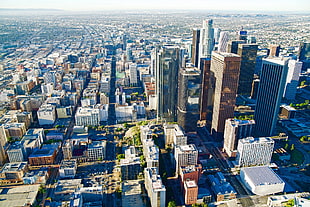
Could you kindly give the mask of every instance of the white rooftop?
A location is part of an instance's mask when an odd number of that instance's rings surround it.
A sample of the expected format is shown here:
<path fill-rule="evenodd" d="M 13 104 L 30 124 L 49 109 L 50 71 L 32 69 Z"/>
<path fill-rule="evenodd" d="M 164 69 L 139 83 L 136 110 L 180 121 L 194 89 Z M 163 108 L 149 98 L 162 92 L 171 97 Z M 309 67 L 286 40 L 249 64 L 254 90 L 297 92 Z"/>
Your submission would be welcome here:
<path fill-rule="evenodd" d="M 250 179 L 255 186 L 266 185 L 279 184 L 284 182 L 272 169 L 267 166 L 259 166 L 257 167 L 253 167 L 241 168 L 241 171 L 243 171 L 245 175 Z"/>

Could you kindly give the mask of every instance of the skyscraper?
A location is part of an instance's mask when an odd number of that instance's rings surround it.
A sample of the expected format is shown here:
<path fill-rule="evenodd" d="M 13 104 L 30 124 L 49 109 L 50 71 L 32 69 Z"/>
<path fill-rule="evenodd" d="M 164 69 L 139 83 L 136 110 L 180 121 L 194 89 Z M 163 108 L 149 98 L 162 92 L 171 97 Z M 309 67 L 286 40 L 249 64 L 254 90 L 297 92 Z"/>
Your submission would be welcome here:
<path fill-rule="evenodd" d="M 299 60 L 303 62 L 302 70 L 304 71 L 308 69 L 309 67 L 310 69 L 310 42 L 303 42 L 300 44 L 299 55 Z"/>
<path fill-rule="evenodd" d="M 179 77 L 178 103 L 178 124 L 186 131 L 196 131 L 197 122 L 199 119 L 199 104 L 201 88 L 201 71 L 196 68 L 184 68 L 180 70 Z"/>
<path fill-rule="evenodd" d="M 211 131 L 212 135 L 218 137 L 222 137 L 224 132 L 225 124 L 225 120 L 234 116 L 234 110 L 236 98 L 238 82 L 239 79 L 240 65 L 241 58 L 238 55 L 230 53 L 223 53 L 213 52 L 211 62 L 211 72 L 214 73 L 215 83 L 214 99 L 212 119 L 212 126 Z"/>
<path fill-rule="evenodd" d="M 285 89 L 283 97 L 289 100 L 294 100 L 295 98 L 296 93 L 298 84 L 299 84 L 299 75 L 301 71 L 302 66 L 302 62 L 294 60 L 289 60 L 288 67 L 288 72 L 286 82 Z"/>
<path fill-rule="evenodd" d="M 202 58 L 210 58 L 211 56 L 212 51 L 214 47 L 214 37 L 213 20 L 211 19 L 209 20 L 204 20 L 203 23 L 203 27 L 201 28 L 200 35 L 199 54 L 199 59 Z M 200 60 L 199 61 L 200 63 Z"/>
<path fill-rule="evenodd" d="M 200 34 L 200 29 L 193 29 L 192 45 L 191 52 L 191 61 L 195 67 L 198 67 L 199 57 L 199 50 Z"/>
<path fill-rule="evenodd" d="M 243 30 L 242 30 L 240 31 L 239 31 L 237 36 L 238 38 L 238 40 L 243 40 L 247 41 L 247 31 Z"/>
<path fill-rule="evenodd" d="M 214 78 L 211 74 L 210 68 L 211 66 L 211 58 L 202 58 L 201 61 L 201 65 L 200 67 L 202 71 L 202 85 L 200 103 L 200 120 L 206 120 L 207 124 L 210 122 L 209 125 L 211 125 L 212 116 L 213 96 L 215 84 Z"/>
<path fill-rule="evenodd" d="M 280 49 L 280 45 L 269 45 L 269 52 L 268 50 L 269 54 L 268 55 L 272 57 L 279 57 Z"/>
<path fill-rule="evenodd" d="M 243 40 L 231 40 L 233 41 L 229 41 L 227 45 L 227 49 L 226 52 L 231 53 L 238 54 L 238 45 L 240 44 L 244 44 L 247 42 Z"/>
<path fill-rule="evenodd" d="M 239 139 L 248 137 L 252 135 L 253 127 L 254 129 L 255 121 L 253 120 L 242 120 L 234 119 L 230 118 L 232 119 L 227 119 L 225 123 L 224 140 L 224 149 L 227 154 L 231 157 L 235 157 L 236 155 L 238 141 Z"/>
<path fill-rule="evenodd" d="M 270 58 L 268 59 L 263 59 L 262 71 L 261 72 L 259 88 L 257 98 L 256 107 L 254 117 L 256 123 L 256 127 L 255 131 L 257 136 L 269 136 L 273 135 L 277 120 L 281 99 L 283 95 L 286 80 L 288 69 L 288 59 L 276 58 Z"/>
<path fill-rule="evenodd" d="M 218 46 L 218 52 L 226 52 L 227 48 L 227 46 L 229 39 L 229 33 L 227 31 L 223 31 L 221 32 L 220 33 L 220 34 Z"/>
<path fill-rule="evenodd" d="M 255 69 L 257 52 L 258 48 L 258 45 L 254 44 L 239 44 L 238 47 L 238 55 L 241 56 L 241 60 L 240 71 L 238 87 L 238 94 L 249 96 L 251 93 L 251 88 Z"/>
<path fill-rule="evenodd" d="M 157 55 L 155 76 L 156 80 L 156 93 L 158 101 L 157 102 L 157 119 L 164 119 L 170 122 L 174 122 L 177 121 L 177 102 L 178 82 L 179 60 L 179 47 L 170 45 L 166 45 L 159 51 Z"/>
<path fill-rule="evenodd" d="M 239 166 L 245 167 L 245 166 L 266 165 L 270 164 L 274 146 L 274 142 L 275 141 L 270 138 L 265 137 L 259 138 L 248 137 L 244 139 L 240 139 L 238 142 L 237 152 L 237 156 L 236 160 Z"/>

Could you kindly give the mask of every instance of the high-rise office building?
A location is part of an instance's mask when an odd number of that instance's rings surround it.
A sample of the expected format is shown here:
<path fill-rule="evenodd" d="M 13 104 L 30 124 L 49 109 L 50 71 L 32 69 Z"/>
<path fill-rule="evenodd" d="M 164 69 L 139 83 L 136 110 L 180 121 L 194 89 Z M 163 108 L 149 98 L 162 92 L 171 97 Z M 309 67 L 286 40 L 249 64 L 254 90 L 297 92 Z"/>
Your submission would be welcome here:
<path fill-rule="evenodd" d="M 201 61 L 201 66 L 200 66 L 202 73 L 202 85 L 200 103 L 200 120 L 206 120 L 207 123 L 208 121 L 210 126 L 211 125 L 212 115 L 213 95 L 214 90 L 215 82 L 210 70 L 211 64 L 211 58 L 202 58 Z"/>
<path fill-rule="evenodd" d="M 247 31 L 243 30 L 239 31 L 237 36 L 238 40 L 242 40 L 247 41 Z"/>
<path fill-rule="evenodd" d="M 256 59 L 258 47 L 258 45 L 254 44 L 239 44 L 238 47 L 238 55 L 241 56 L 240 74 L 239 76 L 238 91 L 237 93 L 242 95 L 249 96 L 251 93 L 251 87 L 253 79 L 254 71 L 255 71 Z"/>
<path fill-rule="evenodd" d="M 269 45 L 268 55 L 271 57 L 279 57 L 280 49 L 280 45 L 276 45 L 270 44 L 272 45 Z"/>
<path fill-rule="evenodd" d="M 299 60 L 303 62 L 302 70 L 304 71 L 308 69 L 309 67 L 310 69 L 310 42 L 302 42 L 301 44 L 300 42 L 299 55 Z"/>
<path fill-rule="evenodd" d="M 178 101 L 178 124 L 183 127 L 184 131 L 196 131 L 197 122 L 199 119 L 199 104 L 201 88 L 201 71 L 196 68 L 193 67 L 189 68 L 184 68 L 180 70 L 179 74 L 179 78 Z"/>
<path fill-rule="evenodd" d="M 279 110 L 281 101 L 283 95 L 288 69 L 288 59 L 278 58 L 270 58 L 266 59 L 263 59 L 262 71 L 261 72 L 259 88 L 257 97 L 256 106 L 254 117 L 256 124 L 255 131 L 257 136 L 270 136 L 274 134 L 276 124 Z"/>
<path fill-rule="evenodd" d="M 288 71 L 285 88 L 284 95 L 283 97 L 289 100 L 294 100 L 299 82 L 299 75 L 301 71 L 302 67 L 302 62 L 294 60 L 289 60 L 288 67 Z"/>
<path fill-rule="evenodd" d="M 259 138 L 248 137 L 244 139 L 240 139 L 238 142 L 237 152 L 237 156 L 236 160 L 238 165 L 242 167 L 260 165 L 266 165 L 270 164 L 271 159 L 274 147 L 274 142 L 275 141 L 270 138 L 265 137 Z"/>
<path fill-rule="evenodd" d="M 246 41 L 244 40 L 233 40 L 228 42 L 226 52 L 231 53 L 238 54 L 238 45 L 241 44 L 246 44 Z"/>
<path fill-rule="evenodd" d="M 219 41 L 221 30 L 220 28 L 214 28 L 214 43 L 217 44 L 219 43 Z"/>
<path fill-rule="evenodd" d="M 255 121 L 253 120 L 244 120 L 232 119 L 232 118 L 226 120 L 224 134 L 224 149 L 227 154 L 231 157 L 235 157 L 237 152 L 237 147 L 238 141 L 239 139 L 248 137 L 252 135 L 253 127 L 254 129 Z"/>
<path fill-rule="evenodd" d="M 229 39 L 229 33 L 227 31 L 223 31 L 221 32 L 220 33 L 220 34 L 218 46 L 218 52 L 226 52 Z"/>
<path fill-rule="evenodd" d="M 226 119 L 234 117 L 234 110 L 236 98 L 238 82 L 239 79 L 240 65 L 241 58 L 238 55 L 230 53 L 223 53 L 213 52 L 211 62 L 211 72 L 214 73 L 215 82 L 214 101 L 213 108 L 211 132 L 214 136 L 219 138 L 223 136 L 225 125 L 225 121 Z"/>
<path fill-rule="evenodd" d="M 164 119 L 168 121 L 173 121 L 171 122 L 177 121 L 177 101 L 178 83 L 179 61 L 179 47 L 170 45 L 162 47 L 157 56 L 156 65 L 156 75 L 155 73 L 156 81 L 156 92 L 158 101 L 157 102 L 157 119 Z"/>
<path fill-rule="evenodd" d="M 207 20 L 204 20 L 203 23 L 203 27 L 201 28 L 200 35 L 199 56 L 199 60 L 201 58 L 210 58 L 214 47 L 214 37 L 213 20 L 211 19 Z M 200 63 L 200 60 L 199 61 Z"/>
<path fill-rule="evenodd" d="M 135 63 L 133 63 L 129 65 L 129 71 L 130 85 L 135 86 L 138 84 L 138 75 L 137 64 Z"/>
<path fill-rule="evenodd" d="M 191 61 L 195 67 L 198 67 L 199 57 L 199 50 L 200 34 L 200 29 L 193 29 L 192 43 L 191 52 Z"/>

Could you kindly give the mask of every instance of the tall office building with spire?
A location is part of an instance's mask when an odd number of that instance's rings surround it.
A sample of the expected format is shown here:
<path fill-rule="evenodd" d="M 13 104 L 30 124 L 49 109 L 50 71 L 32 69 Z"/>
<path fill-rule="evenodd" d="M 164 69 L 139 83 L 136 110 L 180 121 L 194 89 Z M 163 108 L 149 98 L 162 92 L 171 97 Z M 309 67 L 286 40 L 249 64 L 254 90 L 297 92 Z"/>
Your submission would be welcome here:
<path fill-rule="evenodd" d="M 214 75 L 215 81 L 215 86 L 213 108 L 212 121 L 211 132 L 214 136 L 219 138 L 223 136 L 225 125 L 225 120 L 234 117 L 234 110 L 236 99 L 237 89 L 239 77 L 240 67 L 240 63 L 241 59 L 239 55 L 234 54 L 230 53 L 223 53 L 213 52 L 211 60 L 211 71 Z"/>
<path fill-rule="evenodd" d="M 207 20 L 204 20 L 203 22 L 203 26 L 200 31 L 200 36 L 199 53 L 199 59 L 202 58 L 210 58 L 214 47 L 214 37 L 213 20 L 211 19 Z M 200 61 L 199 62 L 200 64 Z"/>
<path fill-rule="evenodd" d="M 156 62 L 156 69 L 155 73 L 156 81 L 157 108 L 157 119 L 163 119 L 169 122 L 173 122 L 177 121 L 177 109 L 178 77 L 178 73 L 180 64 L 179 61 L 179 47 L 172 45 L 166 45 L 161 48 L 157 55 Z"/>
<path fill-rule="evenodd" d="M 270 136 L 274 134 L 280 106 L 281 101 L 284 91 L 288 70 L 288 58 L 269 58 L 267 59 L 263 59 L 259 88 L 258 92 L 255 112 L 254 116 L 255 124 L 256 122 L 255 132 L 257 136 Z"/>

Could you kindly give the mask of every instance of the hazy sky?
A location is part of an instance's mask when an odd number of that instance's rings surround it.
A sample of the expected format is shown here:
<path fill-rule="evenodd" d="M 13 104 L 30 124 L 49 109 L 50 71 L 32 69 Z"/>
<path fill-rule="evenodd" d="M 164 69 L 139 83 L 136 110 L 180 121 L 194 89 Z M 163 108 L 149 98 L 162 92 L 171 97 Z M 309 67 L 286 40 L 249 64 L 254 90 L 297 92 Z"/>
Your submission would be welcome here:
<path fill-rule="evenodd" d="M 130 9 L 130 10 L 135 9 L 139 10 L 142 9 L 188 9 L 211 10 L 241 10 L 264 11 L 310 11 L 310 0 L 0 0 L 0 8 L 37 8 L 52 9 L 75 10 L 87 11 L 90 10 L 110 10 L 119 9 L 123 10 Z"/>

